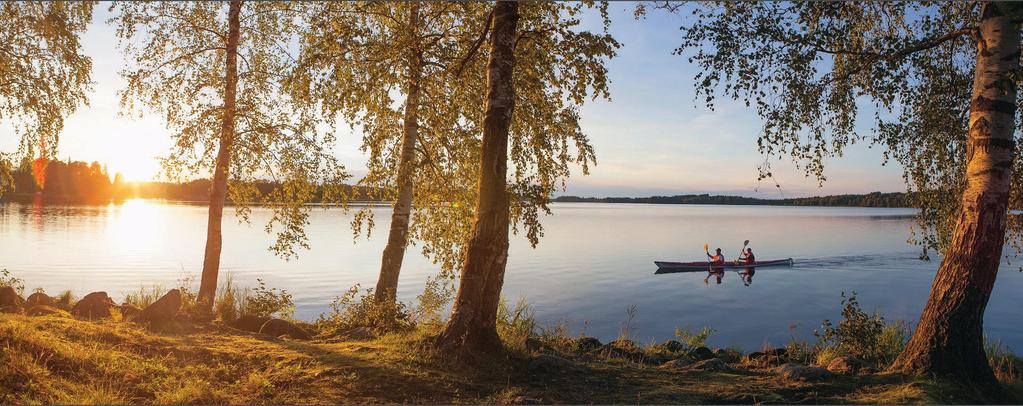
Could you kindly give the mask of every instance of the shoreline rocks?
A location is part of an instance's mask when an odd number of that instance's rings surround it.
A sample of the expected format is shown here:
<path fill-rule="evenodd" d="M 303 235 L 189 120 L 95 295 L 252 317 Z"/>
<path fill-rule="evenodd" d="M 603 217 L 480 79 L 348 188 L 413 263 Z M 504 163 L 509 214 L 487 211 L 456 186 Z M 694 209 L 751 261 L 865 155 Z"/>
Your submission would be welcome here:
<path fill-rule="evenodd" d="M 77 317 L 81 317 L 90 319 L 97 318 L 105 318 L 112 317 L 111 310 L 117 306 L 106 292 L 94 292 L 90 293 L 77 302 L 71 310 L 71 314 Z"/>
<path fill-rule="evenodd" d="M 24 301 L 15 289 L 10 286 L 0 287 L 0 312 L 7 313 L 17 313 L 21 311 Z"/>
<path fill-rule="evenodd" d="M 294 339 L 305 340 L 311 339 L 311 335 L 299 326 L 289 321 L 277 318 L 266 321 L 260 328 L 258 333 L 277 337 L 286 336 Z"/>

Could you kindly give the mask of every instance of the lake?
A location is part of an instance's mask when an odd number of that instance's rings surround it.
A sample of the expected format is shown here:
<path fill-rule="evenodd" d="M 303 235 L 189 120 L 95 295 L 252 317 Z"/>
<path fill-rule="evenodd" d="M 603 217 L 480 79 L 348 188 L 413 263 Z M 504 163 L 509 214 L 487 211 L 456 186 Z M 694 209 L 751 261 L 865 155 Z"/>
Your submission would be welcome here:
<path fill-rule="evenodd" d="M 911 232 L 913 209 L 563 203 L 551 205 L 554 215 L 544 218 L 545 236 L 534 250 L 522 236 L 512 236 L 504 293 L 512 301 L 523 296 L 533 307 L 540 323 L 568 322 L 573 334 L 580 332 L 606 340 L 616 337 L 631 305 L 636 307 L 633 332 L 641 342 L 671 338 L 676 327 L 715 328 L 710 344 L 757 349 L 766 343 L 783 346 L 793 334 L 804 339 L 825 319 L 839 319 L 841 293 L 855 291 L 866 311 L 879 311 L 889 319 L 915 322 L 925 303 L 938 261 L 920 261 L 918 249 L 906 242 Z M 133 199 L 122 204 L 95 206 L 40 205 L 9 203 L 0 205 L 0 265 L 25 280 L 28 290 L 39 286 L 53 295 L 68 288 L 80 295 L 104 289 L 117 300 L 141 285 L 174 286 L 183 276 L 197 277 L 201 270 L 207 214 L 205 206 Z M 308 229 L 312 249 L 287 262 L 266 251 L 273 238 L 262 230 L 270 211 L 254 208 L 251 225 L 238 223 L 230 209 L 225 219 L 222 270 L 247 286 L 259 278 L 294 295 L 297 319 L 315 319 L 335 297 L 354 284 L 374 287 L 389 220 L 389 207 L 376 208 L 377 226 L 370 239 L 354 240 L 349 223 L 353 215 L 334 209 L 314 209 Z M 747 287 L 735 272 L 726 273 L 720 285 L 712 278 L 704 284 L 705 273 L 654 274 L 653 260 L 703 261 L 703 244 L 722 248 L 727 259 L 733 259 L 746 238 L 760 260 L 794 257 L 792 268 L 762 268 Z M 1019 321 L 1018 293 L 1023 289 L 1023 276 L 1015 266 L 1003 265 L 986 314 L 985 326 L 989 336 L 1012 348 L 1023 348 L 1023 326 Z M 438 270 L 412 246 L 406 255 L 398 292 L 400 299 L 412 301 L 422 291 L 424 280 Z"/>

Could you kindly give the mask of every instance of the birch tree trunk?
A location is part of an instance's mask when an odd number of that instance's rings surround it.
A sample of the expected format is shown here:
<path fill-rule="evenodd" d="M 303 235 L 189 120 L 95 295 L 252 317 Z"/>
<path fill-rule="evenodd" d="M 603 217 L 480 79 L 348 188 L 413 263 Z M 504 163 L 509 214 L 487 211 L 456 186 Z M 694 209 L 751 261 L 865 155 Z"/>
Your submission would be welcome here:
<path fill-rule="evenodd" d="M 420 27 L 420 2 L 411 2 L 410 7 L 410 39 L 407 59 L 408 67 L 408 88 L 404 107 L 402 147 L 400 155 L 397 181 L 399 190 L 392 214 L 387 244 L 383 252 L 380 272 L 375 291 L 375 297 L 378 302 L 395 300 L 399 276 L 408 241 L 408 234 L 413 195 L 413 184 L 416 155 L 415 150 L 419 132 L 418 115 L 422 69 L 422 51 L 418 42 Z"/>
<path fill-rule="evenodd" d="M 222 121 L 218 152 L 210 194 L 207 237 L 203 267 L 198 295 L 198 309 L 201 314 L 207 315 L 211 314 L 217 285 L 222 247 L 222 219 L 226 196 L 228 179 L 235 133 L 236 94 L 237 88 L 237 61 L 240 30 L 240 14 L 241 4 L 240 0 L 230 1 L 228 21 L 229 29 L 226 46 L 225 89 L 224 93 Z"/>
<path fill-rule="evenodd" d="M 980 23 L 973 95 L 970 111 L 966 171 L 967 185 L 962 197 L 961 213 L 951 243 L 934 280 L 930 296 L 913 336 L 892 367 L 896 371 L 950 377 L 978 388 L 997 388 L 997 383 L 984 352 L 983 317 L 996 277 L 1001 257 L 1006 225 L 1007 208 L 1015 143 L 1013 138 L 1017 91 L 1011 75 L 1019 68 L 1020 30 L 996 4 L 983 4 Z"/>
<path fill-rule="evenodd" d="M 507 187 L 507 165 L 509 133 L 515 101 L 513 74 L 515 62 L 514 51 L 518 19 L 518 3 L 511 1 L 499 1 L 495 6 L 493 17 L 493 29 L 490 40 L 491 51 L 487 69 L 487 95 L 482 142 L 482 156 L 478 188 L 479 192 L 476 218 L 461 274 L 460 282 L 451 317 L 437 341 L 440 346 L 458 349 L 487 351 L 501 348 L 501 342 L 496 330 L 496 315 L 502 287 L 507 257 L 510 208 Z"/>

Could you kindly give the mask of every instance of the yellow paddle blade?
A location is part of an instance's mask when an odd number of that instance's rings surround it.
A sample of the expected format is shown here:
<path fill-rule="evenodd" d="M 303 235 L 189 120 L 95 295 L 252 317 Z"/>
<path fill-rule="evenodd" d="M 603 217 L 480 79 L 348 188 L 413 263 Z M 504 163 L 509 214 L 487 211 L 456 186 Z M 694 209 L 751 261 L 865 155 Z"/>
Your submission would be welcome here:
<path fill-rule="evenodd" d="M 709 252 L 709 245 L 705 243 L 704 246 L 704 248 L 705 252 Z"/>

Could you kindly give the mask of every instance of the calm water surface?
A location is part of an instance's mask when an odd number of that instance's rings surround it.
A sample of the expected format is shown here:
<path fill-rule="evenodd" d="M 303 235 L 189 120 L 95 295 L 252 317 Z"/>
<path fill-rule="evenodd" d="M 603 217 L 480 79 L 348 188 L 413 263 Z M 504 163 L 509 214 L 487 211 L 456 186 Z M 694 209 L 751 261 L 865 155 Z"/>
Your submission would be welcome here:
<path fill-rule="evenodd" d="M 636 306 L 635 333 L 641 341 L 670 339 L 676 327 L 714 327 L 713 345 L 758 348 L 765 343 L 783 344 L 793 335 L 806 338 L 823 320 L 840 318 L 840 293 L 855 291 L 866 310 L 879 310 L 888 318 L 915 322 L 924 304 L 938 263 L 919 261 L 917 248 L 905 243 L 910 234 L 912 210 L 888 209 L 614 204 L 554 204 L 554 215 L 544 218 L 545 237 L 535 250 L 521 237 L 513 237 L 504 292 L 510 298 L 526 297 L 542 323 L 567 321 L 573 330 L 606 339 L 616 336 L 631 304 Z M 104 289 L 117 300 L 142 284 L 172 286 L 185 275 L 198 276 L 202 263 L 207 210 L 204 206 L 137 200 L 118 205 L 94 206 L 0 205 L 0 264 L 25 280 L 28 288 L 41 287 L 53 294 L 67 288 L 81 294 Z M 331 299 L 355 283 L 373 287 L 388 226 L 389 208 L 377 208 L 377 228 L 370 239 L 353 240 L 349 215 L 336 210 L 314 210 L 308 230 L 311 249 L 286 262 L 265 251 L 273 238 L 262 230 L 270 212 L 256 208 L 251 226 L 225 216 L 222 269 L 249 286 L 259 277 L 294 294 L 298 318 L 312 319 L 325 310 Z M 731 260 L 747 238 L 761 260 L 794 257 L 795 267 L 760 269 L 748 287 L 731 271 L 720 284 L 704 282 L 705 273 L 654 274 L 653 260 L 695 261 L 704 259 L 703 243 L 722 249 Z M 985 325 L 989 336 L 1013 348 L 1023 348 L 1023 327 L 1019 324 L 1018 294 L 1023 288 L 1023 277 L 1014 266 L 1003 266 L 987 311 Z M 438 270 L 413 247 L 406 256 L 398 296 L 411 301 L 421 292 L 425 278 Z"/>

